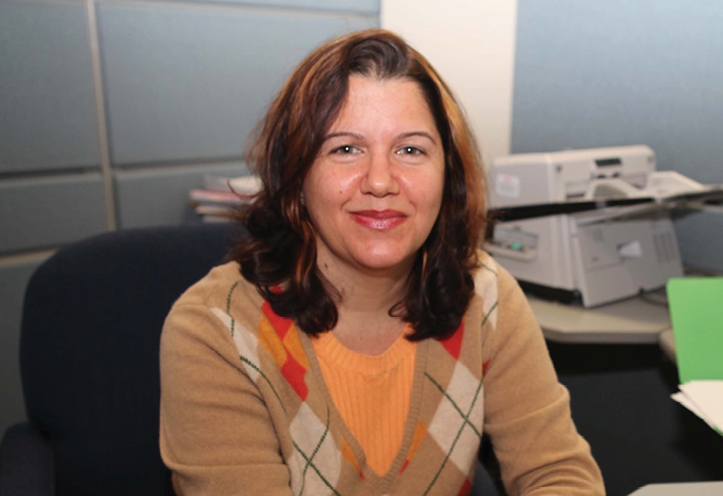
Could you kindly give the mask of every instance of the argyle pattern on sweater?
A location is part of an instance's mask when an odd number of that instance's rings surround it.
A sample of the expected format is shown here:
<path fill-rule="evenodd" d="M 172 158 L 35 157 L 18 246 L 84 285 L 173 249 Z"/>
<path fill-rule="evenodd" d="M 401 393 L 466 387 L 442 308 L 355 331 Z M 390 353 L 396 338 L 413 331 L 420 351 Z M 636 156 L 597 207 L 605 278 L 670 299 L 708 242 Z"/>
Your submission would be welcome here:
<path fill-rule="evenodd" d="M 229 286 L 225 308 L 213 307 L 212 312 L 226 327 L 234 342 L 245 371 L 261 392 L 269 408 L 279 410 L 284 414 L 272 415 L 284 459 L 289 469 L 292 493 L 297 496 L 358 494 L 359 484 L 367 485 L 366 494 L 384 494 L 465 495 L 470 491 L 484 421 L 483 376 L 490 361 L 481 356 L 481 337 L 497 325 L 497 270 L 491 258 L 485 258 L 483 267 L 475 273 L 475 296 L 461 325 L 451 337 L 443 341 L 429 340 L 419 347 L 409 416 L 401 449 L 388 474 L 380 478 L 365 464 L 364 455 L 330 402 L 309 338 L 297 328 L 293 320 L 276 315 L 267 301 L 263 302 L 256 322 L 234 312 L 240 281 Z"/>

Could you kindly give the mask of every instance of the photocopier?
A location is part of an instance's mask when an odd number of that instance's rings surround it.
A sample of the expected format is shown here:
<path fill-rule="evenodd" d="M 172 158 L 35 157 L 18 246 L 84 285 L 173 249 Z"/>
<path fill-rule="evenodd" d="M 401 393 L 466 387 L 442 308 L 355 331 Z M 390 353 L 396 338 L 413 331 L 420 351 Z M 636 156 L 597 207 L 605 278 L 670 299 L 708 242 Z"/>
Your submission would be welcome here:
<path fill-rule="evenodd" d="M 674 171 L 656 171 L 656 155 L 649 146 L 637 145 L 543 153 L 517 154 L 496 158 L 489 172 L 490 211 L 494 227 L 484 247 L 519 280 L 525 290 L 561 301 L 580 300 L 584 307 L 596 306 L 663 287 L 669 278 L 684 275 L 673 223 L 673 212 L 688 211 L 710 207 L 723 199 L 723 187 L 703 185 Z"/>

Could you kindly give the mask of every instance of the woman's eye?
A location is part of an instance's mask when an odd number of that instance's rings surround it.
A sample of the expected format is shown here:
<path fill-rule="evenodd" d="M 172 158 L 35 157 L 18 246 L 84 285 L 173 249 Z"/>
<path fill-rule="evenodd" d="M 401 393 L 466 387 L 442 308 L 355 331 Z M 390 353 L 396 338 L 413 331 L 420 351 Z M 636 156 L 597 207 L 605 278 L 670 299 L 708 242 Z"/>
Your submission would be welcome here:
<path fill-rule="evenodd" d="M 357 147 L 350 145 L 343 145 L 332 150 L 332 154 L 349 154 L 360 153 L 360 151 Z"/>
<path fill-rule="evenodd" d="M 422 150 L 416 147 L 412 146 L 406 146 L 397 151 L 398 154 L 403 155 L 420 155 L 424 153 Z"/>

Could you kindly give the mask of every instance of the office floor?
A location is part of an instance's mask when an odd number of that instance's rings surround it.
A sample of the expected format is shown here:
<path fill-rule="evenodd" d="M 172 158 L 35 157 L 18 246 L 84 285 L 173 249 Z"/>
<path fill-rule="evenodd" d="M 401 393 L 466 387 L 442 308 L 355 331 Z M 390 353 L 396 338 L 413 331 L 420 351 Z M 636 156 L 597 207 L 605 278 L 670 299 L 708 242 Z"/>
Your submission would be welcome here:
<path fill-rule="evenodd" d="M 658 345 L 572 345 L 547 342 L 561 382 L 570 390 L 572 414 L 579 431 L 589 442 L 602 471 L 609 496 L 626 496 L 643 485 L 653 483 L 723 480 L 723 438 L 712 430 L 702 421 L 669 398 L 677 389 L 678 380 L 676 369 L 663 353 Z"/>

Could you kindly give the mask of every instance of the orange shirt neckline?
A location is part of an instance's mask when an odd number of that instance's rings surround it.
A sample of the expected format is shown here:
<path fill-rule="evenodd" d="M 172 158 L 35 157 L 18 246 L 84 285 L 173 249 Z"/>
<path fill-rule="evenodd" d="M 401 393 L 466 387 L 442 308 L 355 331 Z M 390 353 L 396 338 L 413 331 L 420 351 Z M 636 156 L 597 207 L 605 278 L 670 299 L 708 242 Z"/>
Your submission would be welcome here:
<path fill-rule="evenodd" d="M 399 337 L 380 355 L 368 355 L 351 350 L 341 343 L 331 331 L 323 333 L 312 340 L 314 349 L 318 356 L 322 356 L 326 362 L 351 373 L 374 376 L 386 373 L 397 366 L 416 351 L 416 342 L 411 342 L 404 337 L 411 333 L 411 329 L 408 324 Z"/>
<path fill-rule="evenodd" d="M 388 473 L 401 447 L 407 425 L 415 374 L 418 343 L 407 341 L 408 327 L 381 355 L 366 355 L 352 350 L 343 345 L 330 331 L 311 340 L 321 373 L 331 400 L 342 419 L 364 453 L 367 465 L 380 477 Z"/>

